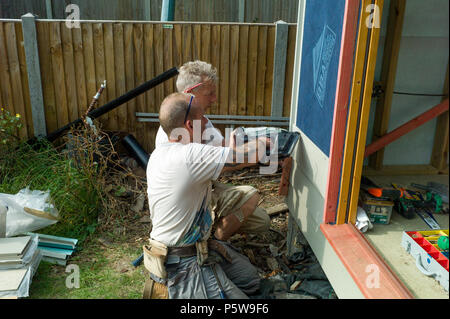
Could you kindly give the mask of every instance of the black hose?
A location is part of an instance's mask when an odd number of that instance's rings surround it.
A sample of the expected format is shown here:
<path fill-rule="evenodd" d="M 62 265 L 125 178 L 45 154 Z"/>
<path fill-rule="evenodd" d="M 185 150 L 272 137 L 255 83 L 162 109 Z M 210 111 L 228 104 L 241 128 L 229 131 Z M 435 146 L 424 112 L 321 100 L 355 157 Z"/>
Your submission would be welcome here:
<path fill-rule="evenodd" d="M 89 112 L 88 115 L 90 118 L 94 119 L 114 109 L 141 94 L 156 86 L 178 74 L 178 69 L 174 67 L 137 87 L 117 98 L 100 107 Z M 61 134 L 75 125 L 81 124 L 82 122 L 81 118 L 80 118 L 58 129 L 47 135 L 46 140 L 53 141 L 61 135 Z"/>

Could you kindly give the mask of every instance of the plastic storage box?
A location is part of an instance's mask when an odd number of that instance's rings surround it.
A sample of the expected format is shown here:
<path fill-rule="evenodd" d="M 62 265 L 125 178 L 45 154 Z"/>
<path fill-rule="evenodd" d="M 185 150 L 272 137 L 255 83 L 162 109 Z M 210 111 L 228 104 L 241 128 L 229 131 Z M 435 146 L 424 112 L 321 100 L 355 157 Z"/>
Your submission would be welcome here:
<path fill-rule="evenodd" d="M 445 252 L 441 250 L 437 244 L 437 241 L 440 236 L 449 236 L 449 230 L 434 230 L 432 231 L 407 231 L 403 232 L 402 241 L 402 245 L 406 250 L 409 253 L 415 258 L 417 268 L 425 275 L 434 277 L 444 288 L 448 293 L 449 289 L 449 259 L 444 254 Z"/>

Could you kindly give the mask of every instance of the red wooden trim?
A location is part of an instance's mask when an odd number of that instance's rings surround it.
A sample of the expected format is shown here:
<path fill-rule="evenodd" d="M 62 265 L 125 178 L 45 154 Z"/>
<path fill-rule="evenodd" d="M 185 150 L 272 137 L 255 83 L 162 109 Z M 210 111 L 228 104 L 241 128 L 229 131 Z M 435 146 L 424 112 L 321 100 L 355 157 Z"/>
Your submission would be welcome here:
<path fill-rule="evenodd" d="M 292 157 L 288 157 L 283 160 L 281 165 L 282 167 L 282 174 L 279 186 L 278 195 L 282 196 L 286 196 L 288 195 L 289 185 L 289 181 L 292 164 Z"/>
<path fill-rule="evenodd" d="M 418 116 L 404 124 L 392 131 L 386 134 L 377 140 L 366 147 L 365 154 L 364 156 L 366 157 L 383 148 L 387 145 L 420 126 L 436 117 L 445 112 L 449 110 L 449 99 L 444 100 L 444 101 Z"/>
<path fill-rule="evenodd" d="M 326 198 L 325 198 L 323 219 L 325 223 L 334 222 L 336 218 L 337 205 L 340 183 L 341 171 L 343 156 L 343 151 L 345 140 L 346 124 L 348 109 L 348 104 L 351 88 L 353 69 L 353 63 L 358 23 L 360 0 L 347 0 L 346 5 L 343 23 L 343 35 L 341 45 L 341 52 L 339 66 L 333 123 L 329 160 L 328 177 L 326 189 Z"/>
<path fill-rule="evenodd" d="M 411 293 L 398 278 L 368 242 L 359 230 L 352 224 L 343 224 L 339 225 L 321 224 L 320 228 L 322 232 L 335 251 L 350 275 L 364 296 L 369 299 L 415 299 Z"/>

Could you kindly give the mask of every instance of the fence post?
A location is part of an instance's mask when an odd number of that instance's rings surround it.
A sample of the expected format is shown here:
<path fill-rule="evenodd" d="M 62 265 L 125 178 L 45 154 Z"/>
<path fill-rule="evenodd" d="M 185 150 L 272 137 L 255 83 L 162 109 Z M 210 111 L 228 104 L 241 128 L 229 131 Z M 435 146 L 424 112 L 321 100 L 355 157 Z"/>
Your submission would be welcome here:
<path fill-rule="evenodd" d="M 244 23 L 245 19 L 245 0 L 239 0 L 239 5 L 238 18 L 240 23 Z"/>
<path fill-rule="evenodd" d="M 23 36 L 25 53 L 26 64 L 28 79 L 33 124 L 35 137 L 44 136 L 47 134 L 44 107 L 42 86 L 37 39 L 35 19 L 34 14 L 28 13 L 21 17 L 22 21 Z"/>
<path fill-rule="evenodd" d="M 161 21 L 173 21 L 174 19 L 175 0 L 163 0 L 162 4 L 161 15 Z"/>
<path fill-rule="evenodd" d="M 47 0 L 45 1 L 46 3 L 46 7 L 47 19 L 53 19 L 52 9 L 52 5 L 51 0 Z"/>
<path fill-rule="evenodd" d="M 285 77 L 286 59 L 287 51 L 288 29 L 288 24 L 282 20 L 276 22 L 276 32 L 274 54 L 273 82 L 272 91 L 272 95 L 271 116 L 276 117 L 282 116 L 283 111 L 284 97 Z"/>

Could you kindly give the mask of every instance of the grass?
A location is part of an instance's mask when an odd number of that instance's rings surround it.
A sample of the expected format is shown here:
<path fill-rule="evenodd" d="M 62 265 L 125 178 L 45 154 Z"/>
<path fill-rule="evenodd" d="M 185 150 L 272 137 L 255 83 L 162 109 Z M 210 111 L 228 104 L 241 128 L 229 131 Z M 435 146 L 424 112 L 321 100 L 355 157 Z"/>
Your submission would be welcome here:
<path fill-rule="evenodd" d="M 123 196 L 122 186 L 115 182 L 109 183 L 120 188 L 112 190 L 113 195 L 106 198 L 105 183 L 106 165 L 101 161 L 94 159 L 95 150 L 91 151 L 87 148 L 81 148 L 82 158 L 77 157 L 77 164 L 64 153 L 45 140 L 36 144 L 30 145 L 23 143 L 13 150 L 2 152 L 0 159 L 0 193 L 14 194 L 27 187 L 31 190 L 50 191 L 50 197 L 59 214 L 59 221 L 55 224 L 38 230 L 35 232 L 79 239 L 77 250 L 69 259 L 68 265 L 73 264 L 79 266 L 80 278 L 80 288 L 66 288 L 66 280 L 72 273 L 66 271 L 66 267 L 41 261 L 30 287 L 30 299 L 132 299 L 141 298 L 147 272 L 143 265 L 136 268 L 130 263 L 142 253 L 142 244 L 131 240 L 122 233 L 114 230 L 125 228 L 128 210 L 122 209 L 113 196 Z M 100 213 L 108 219 L 109 228 L 101 230 L 98 223 Z M 114 242 L 107 247 L 102 246 L 97 239 L 102 236 L 113 238 Z M 130 207 L 130 200 L 124 199 L 125 207 Z M 107 201 L 112 198 L 112 202 Z"/>
<path fill-rule="evenodd" d="M 42 232 L 54 235 L 77 238 L 82 242 L 90 234 L 95 230 L 98 215 L 100 208 L 100 195 L 95 186 L 93 179 L 84 171 L 77 168 L 72 161 L 56 150 L 50 143 L 43 141 L 33 147 L 23 142 L 16 150 L 3 158 L 0 163 L 0 193 L 15 194 L 20 190 L 26 187 L 32 190 L 50 191 L 50 197 L 59 212 L 60 218 L 59 222 L 42 230 Z"/>
<path fill-rule="evenodd" d="M 66 288 L 66 281 L 71 279 L 72 272 L 65 272 L 66 267 L 42 262 L 41 263 L 30 287 L 30 299 L 37 299 L 141 299 L 144 285 L 147 273 L 143 265 L 136 268 L 131 265 L 131 261 L 135 259 L 141 252 L 141 246 L 126 244 L 115 244 L 108 248 L 98 247 L 100 245 L 87 245 L 81 254 L 75 254 L 67 264 L 74 264 L 79 266 L 79 288 Z"/>

